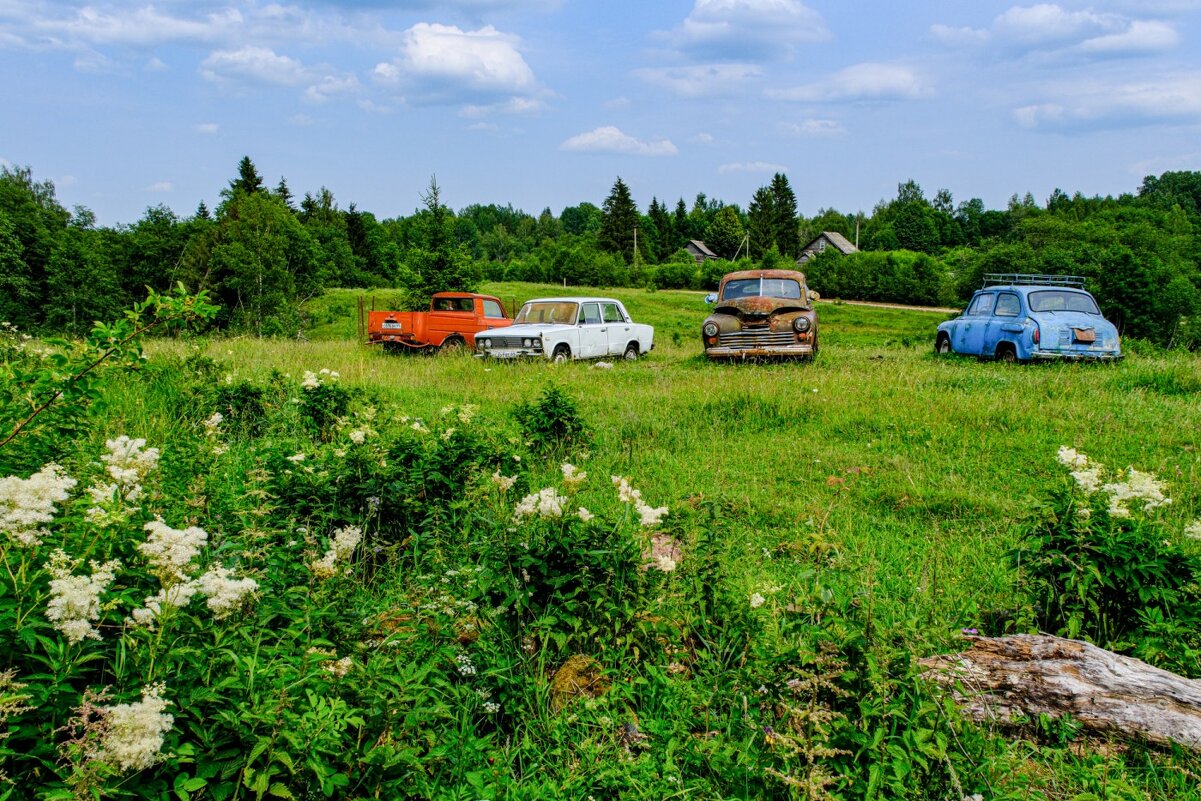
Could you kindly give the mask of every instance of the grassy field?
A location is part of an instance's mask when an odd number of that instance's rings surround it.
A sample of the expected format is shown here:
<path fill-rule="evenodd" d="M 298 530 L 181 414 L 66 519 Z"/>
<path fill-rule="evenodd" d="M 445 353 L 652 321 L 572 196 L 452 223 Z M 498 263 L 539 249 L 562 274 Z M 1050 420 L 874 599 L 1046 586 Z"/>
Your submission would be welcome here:
<path fill-rule="evenodd" d="M 703 358 L 697 333 L 707 309 L 699 292 L 612 290 L 638 320 L 656 326 L 656 348 L 643 359 L 602 369 L 590 363 L 492 363 L 461 356 L 388 355 L 355 341 L 357 291 L 334 291 L 308 305 L 307 340 L 210 339 L 201 348 L 215 363 L 214 385 L 274 387 L 285 398 L 308 371 L 337 370 L 340 382 L 389 416 L 372 424 L 407 436 L 417 426 L 447 425 L 446 407 L 476 407 L 479 427 L 521 451 L 513 412 L 555 387 L 575 401 L 588 432 L 583 442 L 538 461 L 529 454 L 520 464 L 528 489 L 557 485 L 565 457 L 593 478 L 577 499 L 600 516 L 622 514 L 607 477 L 627 475 L 651 506 L 668 506 L 668 531 L 684 542 L 681 585 L 663 584 L 629 620 L 652 629 L 667 654 L 690 652 L 679 677 L 631 643 L 621 625 L 571 643 L 598 648 L 611 691 L 565 715 L 547 699 L 565 666 L 551 639 L 534 648 L 486 629 L 470 657 L 499 665 L 488 672 L 506 709 L 503 726 L 475 712 L 446 711 L 429 699 L 444 717 L 411 756 L 419 778 L 442 777 L 436 791 L 410 789 L 411 798 L 820 798 L 776 776 L 816 776 L 813 753 L 783 745 L 767 721 L 809 732 L 786 704 L 755 700 L 804 664 L 821 665 L 804 644 L 810 632 L 829 631 L 836 616 L 852 665 L 843 672 L 862 745 L 841 757 L 863 766 L 864 776 L 833 783 L 846 797 L 999 798 L 1198 798 L 1195 757 L 1071 738 L 1070 726 L 980 733 L 952 732 L 922 691 L 907 689 L 903 659 L 960 649 L 965 627 L 1001 635 L 1025 603 L 1006 557 L 1050 492 L 1068 481 L 1055 453 L 1069 445 L 1112 467 L 1132 466 L 1165 479 L 1172 502 L 1155 513 L 1165 535 L 1191 554 L 1201 546 L 1182 532 L 1201 515 L 1201 364 L 1195 356 L 1130 345 L 1128 359 L 1117 365 L 1009 365 L 933 355 L 933 331 L 945 313 L 820 303 L 822 353 L 813 364 L 711 364 Z M 409 620 L 420 600 L 478 558 L 477 571 L 516 528 L 486 535 L 487 480 L 403 540 L 403 554 L 369 585 L 330 599 L 311 586 L 309 602 L 323 597 L 333 630 L 350 626 L 331 609 L 353 609 L 356 621 Z M 240 514 L 256 530 L 341 519 L 334 506 L 247 511 L 245 498 L 295 492 L 297 498 L 322 497 L 321 472 L 346 452 L 337 425 L 311 440 L 275 423 L 261 437 L 236 441 L 202 482 L 211 497 L 194 502 L 210 516 Z M 113 386 L 111 411 L 80 456 L 115 434 L 132 431 L 154 443 L 170 443 L 210 408 L 180 397 L 173 371 L 196 345 L 155 341 L 148 350 L 161 379 L 123 378 Z M 410 626 L 402 670 L 458 659 L 466 641 L 443 640 L 439 658 L 414 643 L 443 635 Z M 362 637 L 329 634 L 306 611 L 297 631 L 322 645 L 352 643 L 367 670 L 373 659 Z M 483 288 L 507 301 L 565 292 L 549 285 L 502 284 Z M 309 463 L 318 471 L 308 496 L 292 486 Z M 946 753 L 923 762 L 926 736 Z M 474 696 L 442 686 L 428 699 Z M 725 606 L 711 606 L 709 583 L 719 583 Z M 379 466 L 398 458 L 398 445 L 380 453 Z M 909 775 L 941 776 L 918 790 Z M 471 745 L 462 767 L 446 755 Z M 713 574 L 691 564 L 718 558 Z M 888 766 L 893 784 L 867 766 Z M 376 309 L 396 301 L 377 292 Z M 708 619 L 722 608 L 730 621 Z"/>
<path fill-rule="evenodd" d="M 331 367 L 350 383 L 373 387 L 416 416 L 429 416 L 447 404 L 476 403 L 488 414 L 502 417 L 552 382 L 577 399 L 593 433 L 590 464 L 597 472 L 638 476 L 647 494 L 673 504 L 719 499 L 733 511 L 749 583 L 787 586 L 803 571 L 770 555 L 830 546 L 830 579 L 876 598 L 886 619 L 921 613 L 921 636 L 942 645 L 962 627 L 979 623 L 983 613 L 1011 605 L 1010 579 L 1000 557 L 1013 543 L 1011 533 L 1049 486 L 1063 477 L 1054 453 L 1066 444 L 1114 466 L 1132 465 L 1168 479 L 1174 502 L 1167 515 L 1179 529 L 1201 515 L 1201 461 L 1196 432 L 1201 429 L 1201 364 L 1192 356 L 1137 350 L 1120 365 L 1057 364 L 1013 366 L 932 355 L 933 330 L 947 314 L 827 303 L 819 304 L 823 351 L 815 364 L 710 364 L 702 357 L 697 329 L 706 312 L 702 292 L 605 290 L 625 303 L 635 319 L 656 326 L 656 348 L 646 359 L 601 371 L 590 364 L 490 363 L 464 358 L 389 356 L 355 344 L 354 292 L 332 293 L 311 311 L 315 325 L 309 343 L 223 341 L 211 353 L 235 366 L 239 376 Z M 552 285 L 488 285 L 482 290 L 518 301 L 565 291 Z"/>

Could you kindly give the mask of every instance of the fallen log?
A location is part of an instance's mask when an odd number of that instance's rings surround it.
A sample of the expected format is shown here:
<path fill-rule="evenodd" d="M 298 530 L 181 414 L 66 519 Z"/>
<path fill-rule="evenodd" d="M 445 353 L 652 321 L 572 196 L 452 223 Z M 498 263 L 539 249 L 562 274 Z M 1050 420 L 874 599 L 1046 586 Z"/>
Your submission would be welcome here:
<path fill-rule="evenodd" d="M 1201 683 L 1086 643 L 1047 635 L 1018 635 L 998 638 L 969 636 L 970 650 L 961 653 L 923 658 L 924 676 L 950 688 L 957 702 L 978 722 L 1010 722 L 1017 713 L 1028 716 L 1069 714 L 1085 728 L 1094 732 L 1136 735 L 1158 744 L 1175 743 L 1194 750 L 1201 750 Z"/>

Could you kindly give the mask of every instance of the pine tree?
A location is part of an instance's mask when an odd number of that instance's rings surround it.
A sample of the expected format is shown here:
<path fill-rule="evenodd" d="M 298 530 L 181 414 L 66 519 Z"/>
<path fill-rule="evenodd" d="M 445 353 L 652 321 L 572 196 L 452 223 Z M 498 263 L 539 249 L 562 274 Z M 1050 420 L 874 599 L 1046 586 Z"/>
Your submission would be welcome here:
<path fill-rule="evenodd" d="M 775 173 L 770 185 L 773 207 L 772 239 L 778 250 L 783 256 L 795 259 L 800 255 L 801 246 L 797 222 L 797 200 L 786 176 L 782 173 Z"/>
<path fill-rule="evenodd" d="M 293 196 L 286 182 L 285 178 L 281 176 L 280 180 L 275 190 L 275 195 L 294 213 L 296 209 L 293 203 Z"/>
<path fill-rule="evenodd" d="M 633 260 L 634 232 L 639 220 L 638 210 L 625 183 L 618 177 L 602 207 L 602 221 L 598 237 L 598 247 L 603 251 L 621 255 L 629 262 Z"/>
<path fill-rule="evenodd" d="M 748 208 L 747 221 L 747 231 L 749 235 L 749 252 L 752 258 L 761 258 L 774 246 L 775 228 L 777 215 L 774 207 L 775 199 L 769 187 L 760 187 L 755 193 Z"/>
<path fill-rule="evenodd" d="M 247 194 L 264 191 L 263 181 L 256 168 L 249 156 L 244 156 L 240 161 L 238 167 L 238 177 L 230 182 L 229 189 L 231 193 L 240 191 Z"/>
<path fill-rule="evenodd" d="M 212 219 L 210 211 L 205 202 L 201 200 L 198 205 L 194 216 L 195 219 L 204 220 L 208 220 Z"/>

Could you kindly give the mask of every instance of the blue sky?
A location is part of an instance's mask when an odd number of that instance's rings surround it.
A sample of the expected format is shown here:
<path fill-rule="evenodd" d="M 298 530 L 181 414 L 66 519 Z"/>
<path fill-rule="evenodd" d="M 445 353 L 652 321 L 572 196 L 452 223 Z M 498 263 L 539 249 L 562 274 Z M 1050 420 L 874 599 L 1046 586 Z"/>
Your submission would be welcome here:
<path fill-rule="evenodd" d="M 1017 4 L 976 0 L 920 0 L 908 3 L 777 0 L 356 0 L 168 0 L 82 3 L 63 0 L 0 0 L 0 71 L 3 75 L 0 163 L 32 166 L 36 178 L 54 180 L 62 203 L 94 209 L 101 224 L 131 223 L 157 203 L 189 215 L 201 199 L 214 206 L 242 155 L 250 155 L 272 187 L 283 175 L 296 195 L 327 185 L 344 208 L 350 202 L 381 217 L 412 214 L 433 174 L 450 206 L 507 202 L 532 213 L 588 201 L 599 205 L 620 175 L 643 210 L 654 196 L 671 203 L 701 193 L 744 206 L 776 170 L 787 173 L 805 215 L 824 207 L 868 211 L 906 180 L 1002 208 L 1013 193 L 1032 192 L 1041 203 L 1055 187 L 1092 195 L 1134 191 L 1146 174 L 1201 169 L 1201 0 L 1114 0 Z"/>

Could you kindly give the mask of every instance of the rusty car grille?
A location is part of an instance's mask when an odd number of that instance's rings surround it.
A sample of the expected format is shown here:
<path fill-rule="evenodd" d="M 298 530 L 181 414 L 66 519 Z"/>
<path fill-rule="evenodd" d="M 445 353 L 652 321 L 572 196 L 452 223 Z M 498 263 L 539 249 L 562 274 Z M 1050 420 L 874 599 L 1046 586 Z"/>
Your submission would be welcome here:
<path fill-rule="evenodd" d="M 794 334 L 789 331 L 778 331 L 774 332 L 768 329 L 746 329 L 738 331 L 719 334 L 719 345 L 723 347 L 750 349 L 755 348 L 796 346 L 797 342 Z"/>

